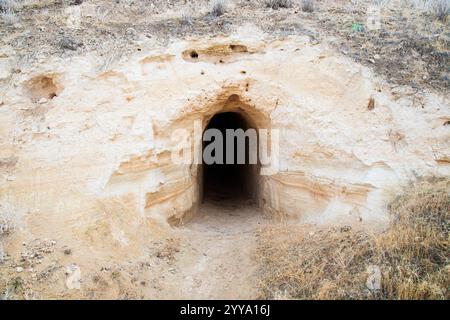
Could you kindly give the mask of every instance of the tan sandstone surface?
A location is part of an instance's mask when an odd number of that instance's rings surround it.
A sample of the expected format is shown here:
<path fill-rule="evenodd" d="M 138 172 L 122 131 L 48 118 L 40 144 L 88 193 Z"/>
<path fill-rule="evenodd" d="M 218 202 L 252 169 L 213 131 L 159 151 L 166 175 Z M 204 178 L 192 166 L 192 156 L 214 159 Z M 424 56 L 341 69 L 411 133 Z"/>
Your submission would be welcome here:
<path fill-rule="evenodd" d="M 231 293 L 214 293 L 214 285 L 197 284 L 202 290 L 197 294 L 182 287 L 166 291 L 165 284 L 152 283 L 153 287 L 139 293 L 126 291 L 120 284 L 123 277 L 148 286 L 137 270 L 130 271 L 124 264 L 141 260 L 145 269 L 144 256 L 152 254 L 163 240 L 176 246 L 188 244 L 210 256 L 201 238 L 198 243 L 179 224 L 193 224 L 207 208 L 201 206 L 199 165 L 175 165 L 171 160 L 174 144 L 170 134 L 176 129 L 183 128 L 192 131 L 194 120 L 201 120 L 204 128 L 213 115 L 222 111 L 240 112 L 257 128 L 278 129 L 280 133 L 280 167 L 278 173 L 257 178 L 257 220 L 267 218 L 315 225 L 334 224 L 380 229 L 387 223 L 386 206 L 396 190 L 418 174 L 450 175 L 450 112 L 448 96 L 428 90 L 413 96 L 409 87 L 389 84 L 386 80 L 323 43 L 317 44 L 308 37 L 293 36 L 280 40 L 269 39 L 256 26 L 250 25 L 228 36 L 174 42 L 164 47 L 148 47 L 106 67 L 94 52 L 68 59 L 52 57 L 39 64 L 23 66 L 19 74 L 5 74 L 11 80 L 2 85 L 0 98 L 0 203 L 2 210 L 14 210 L 17 218 L 17 230 L 4 245 L 13 262 L 20 258 L 20 252 L 40 239 L 46 243 L 49 259 L 61 277 L 54 280 L 55 288 L 49 297 L 182 297 L 231 297 Z M 101 267 L 114 273 L 116 264 L 122 267 L 105 293 L 87 289 L 94 284 L 102 285 Z M 148 270 L 164 269 L 172 283 L 183 282 L 171 273 L 171 248 L 161 263 L 150 266 Z M 31 262 L 24 266 L 24 272 L 38 277 L 45 270 Z M 225 232 L 240 232 L 230 229 L 219 231 L 227 239 L 225 253 L 237 245 Z M 1 57 L 5 66 L 14 52 L 13 48 L 2 48 Z M 195 288 L 195 271 L 189 281 Z M 79 276 L 85 292 L 79 292 Z M 184 254 L 187 262 L 194 254 Z M 202 143 L 191 139 L 191 145 Z M 69 247 L 70 254 L 61 253 Z M 94 280 L 86 280 L 88 273 Z"/>

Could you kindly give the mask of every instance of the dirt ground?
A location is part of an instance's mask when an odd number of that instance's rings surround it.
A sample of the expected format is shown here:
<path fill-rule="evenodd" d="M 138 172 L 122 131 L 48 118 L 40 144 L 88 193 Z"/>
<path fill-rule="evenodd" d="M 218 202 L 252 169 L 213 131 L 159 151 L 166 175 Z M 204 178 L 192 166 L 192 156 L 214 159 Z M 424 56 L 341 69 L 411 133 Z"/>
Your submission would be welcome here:
<path fill-rule="evenodd" d="M 70 265 L 70 253 L 55 241 L 48 239 L 23 245 L 21 257 L 8 262 L 7 267 L 1 268 L 0 277 L 0 289 L 6 299 L 107 299 L 251 299 L 257 297 L 256 278 L 257 263 L 254 257 L 256 246 L 256 233 L 264 226 L 271 223 L 252 202 L 233 201 L 229 200 L 224 203 L 209 201 L 202 205 L 199 213 L 194 219 L 183 225 L 174 229 L 170 237 L 156 241 L 149 239 L 144 256 L 136 260 L 125 261 L 121 264 L 110 264 L 106 261 L 86 260 L 81 269 L 79 289 L 67 290 L 67 282 L 71 276 L 64 266 Z M 25 263 L 24 259 L 31 260 Z"/>
<path fill-rule="evenodd" d="M 177 232 L 183 245 L 175 256 L 169 269 L 163 267 L 157 272 L 164 275 L 153 280 L 159 281 L 158 289 L 150 288 L 148 295 L 157 298 L 178 298 L 182 299 L 188 297 L 194 299 L 251 299 L 256 297 L 255 278 L 256 263 L 253 258 L 256 242 L 255 231 L 267 222 L 260 211 L 253 204 L 228 203 L 224 206 L 210 202 L 203 205 L 199 215 L 192 221 L 180 228 Z"/>
<path fill-rule="evenodd" d="M 66 59 L 93 51 L 104 58 L 102 66 L 109 65 L 119 61 L 131 53 L 144 50 L 149 46 L 164 46 L 177 40 L 228 35 L 241 29 L 247 24 L 253 24 L 268 34 L 268 38 L 276 39 L 300 35 L 309 36 L 314 43 L 327 42 L 344 55 L 372 68 L 393 84 L 408 85 L 417 90 L 422 89 L 448 90 L 450 83 L 450 46 L 449 19 L 441 21 L 430 11 L 414 3 L 420 2 L 397 0 L 379 1 L 377 15 L 381 24 L 379 29 L 370 30 L 365 26 L 371 14 L 369 10 L 371 2 L 364 0 L 316 0 L 313 12 L 303 12 L 300 1 L 292 1 L 292 6 L 275 10 L 266 6 L 265 1 L 229 0 L 222 16 L 211 15 L 211 2 L 206 0 L 186 0 L 154 1 L 138 0 L 104 1 L 28 0 L 17 11 L 17 22 L 11 25 L 0 23 L 0 42 L 4 48 L 15 49 L 16 62 L 15 73 L 20 73 L 21 66 L 38 62 L 50 56 Z M 67 8 L 74 7 L 80 3 L 92 13 L 83 16 L 79 28 L 67 28 Z"/>

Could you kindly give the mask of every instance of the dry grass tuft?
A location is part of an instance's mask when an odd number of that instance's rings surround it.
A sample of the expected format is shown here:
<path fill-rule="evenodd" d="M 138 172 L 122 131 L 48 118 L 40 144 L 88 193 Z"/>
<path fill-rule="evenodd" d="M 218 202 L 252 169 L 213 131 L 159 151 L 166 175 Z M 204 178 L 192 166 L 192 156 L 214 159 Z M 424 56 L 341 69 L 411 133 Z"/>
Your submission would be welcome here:
<path fill-rule="evenodd" d="M 15 1 L 13 0 L 0 0 L 0 12 L 4 12 L 8 10 L 12 10 L 16 8 L 17 5 Z"/>
<path fill-rule="evenodd" d="M 305 12 L 311 13 L 314 12 L 314 0 L 302 0 L 301 7 L 302 11 Z"/>
<path fill-rule="evenodd" d="M 180 20 L 181 24 L 186 25 L 192 24 L 192 13 L 190 9 L 186 8 L 185 8 L 181 11 Z"/>
<path fill-rule="evenodd" d="M 16 24 L 19 20 L 19 19 L 15 11 L 15 10 L 17 6 L 16 2 L 12 0 L 0 0 L 0 20 L 6 25 L 12 25 Z"/>
<path fill-rule="evenodd" d="M 259 236 L 259 243 L 258 252 L 261 265 L 261 273 L 262 277 L 260 285 L 261 293 L 261 298 L 273 298 L 281 294 L 294 299 L 357 299 L 364 290 L 365 281 L 364 272 L 368 253 L 373 250 L 372 243 L 367 235 L 361 232 L 341 232 L 337 230 L 318 230 L 313 233 L 308 233 L 306 228 L 298 226 L 267 227 Z"/>
<path fill-rule="evenodd" d="M 0 13 L 1 19 L 5 24 L 11 26 L 17 23 L 19 20 L 17 16 L 14 11 L 10 10 L 7 10 L 7 11 Z"/>
<path fill-rule="evenodd" d="M 439 20 L 445 23 L 450 13 L 450 0 L 411 0 L 412 7 L 416 10 L 430 13 L 433 15 Z"/>
<path fill-rule="evenodd" d="M 392 218 L 390 227 L 383 233 L 375 235 L 362 231 L 342 229 L 317 230 L 308 233 L 308 228 L 300 226 L 287 226 L 267 227 L 258 234 L 258 256 L 261 279 L 259 286 L 261 298 L 288 297 L 294 299 L 449 299 L 449 270 L 448 251 L 449 247 L 450 179 L 429 178 L 419 181 L 394 200 L 390 206 Z M 381 277 L 375 280 L 381 287 L 368 286 L 369 270 L 381 270 Z"/>
<path fill-rule="evenodd" d="M 223 15 L 226 11 L 226 5 L 225 0 L 214 0 L 211 7 L 210 14 L 214 17 L 218 17 Z"/>
<path fill-rule="evenodd" d="M 450 0 L 435 0 L 433 4 L 432 5 L 432 9 L 434 13 L 439 20 L 443 22 L 447 22 L 446 21 L 450 12 Z"/>
<path fill-rule="evenodd" d="M 292 0 L 265 0 L 265 3 L 266 7 L 273 8 L 271 9 L 277 10 L 280 8 L 288 8 L 292 7 Z"/>

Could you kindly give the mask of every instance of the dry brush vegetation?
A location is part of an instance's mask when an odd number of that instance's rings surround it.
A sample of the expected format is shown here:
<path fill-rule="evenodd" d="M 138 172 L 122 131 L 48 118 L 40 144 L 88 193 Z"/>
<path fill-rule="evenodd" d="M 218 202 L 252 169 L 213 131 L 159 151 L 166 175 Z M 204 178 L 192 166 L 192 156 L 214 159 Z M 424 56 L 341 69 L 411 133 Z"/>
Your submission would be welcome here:
<path fill-rule="evenodd" d="M 254 23 L 265 32 L 276 38 L 292 35 L 308 35 L 313 43 L 318 43 L 330 36 L 337 38 L 331 42 L 340 52 L 358 62 L 369 66 L 386 78 L 390 83 L 417 87 L 431 87 L 435 89 L 446 89 L 450 86 L 449 63 L 449 24 L 450 0 L 340 0 L 199 0 L 195 1 L 175 0 L 98 1 L 88 0 L 81 1 L 63 0 L 0 0 L 0 38 L 11 38 L 10 43 L 20 44 L 19 56 L 26 61 L 42 55 L 61 55 L 65 57 L 90 51 L 106 55 L 113 51 L 134 51 L 142 40 L 151 39 L 163 44 L 178 38 L 202 37 L 228 34 L 240 28 L 243 23 Z M 67 27 L 68 14 L 66 10 L 79 6 L 83 19 L 77 28 Z M 366 26 L 373 5 L 379 9 L 380 29 L 370 30 Z M 29 33 L 34 36 L 25 36 Z"/>
<path fill-rule="evenodd" d="M 380 234 L 371 234 L 365 231 L 348 228 L 316 230 L 308 233 L 310 229 L 303 226 L 282 225 L 266 227 L 258 235 L 258 248 L 257 255 L 261 280 L 259 284 L 261 298 L 316 299 L 449 299 L 449 278 L 450 180 L 446 178 L 427 178 L 419 181 L 407 189 L 403 194 L 396 197 L 389 206 L 391 220 L 389 228 Z"/>

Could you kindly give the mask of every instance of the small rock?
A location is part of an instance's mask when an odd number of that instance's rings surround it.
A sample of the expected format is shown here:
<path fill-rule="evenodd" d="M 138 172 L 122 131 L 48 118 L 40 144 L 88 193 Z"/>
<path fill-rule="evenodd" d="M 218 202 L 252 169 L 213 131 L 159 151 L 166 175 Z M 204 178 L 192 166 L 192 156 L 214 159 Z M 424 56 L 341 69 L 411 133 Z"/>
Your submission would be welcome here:
<path fill-rule="evenodd" d="M 374 57 L 375 60 L 378 60 L 382 57 L 378 54 L 375 54 Z"/>
<path fill-rule="evenodd" d="M 78 49 L 78 47 L 82 47 L 82 43 L 75 40 L 75 39 L 68 37 L 64 37 L 60 40 L 59 44 L 61 48 L 70 50 L 74 51 Z"/>
<path fill-rule="evenodd" d="M 16 270 L 16 272 L 20 273 L 23 272 L 24 269 L 21 267 L 17 267 Z"/>
<path fill-rule="evenodd" d="M 72 250 L 70 248 L 66 248 L 65 250 L 64 248 L 64 253 L 65 255 L 69 255 L 72 254 Z"/>
<path fill-rule="evenodd" d="M 49 101 L 45 98 L 41 98 L 38 102 L 38 104 L 44 104 L 48 102 Z"/>

